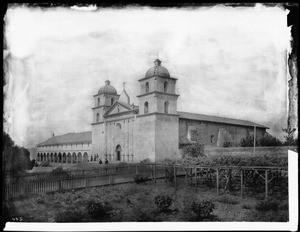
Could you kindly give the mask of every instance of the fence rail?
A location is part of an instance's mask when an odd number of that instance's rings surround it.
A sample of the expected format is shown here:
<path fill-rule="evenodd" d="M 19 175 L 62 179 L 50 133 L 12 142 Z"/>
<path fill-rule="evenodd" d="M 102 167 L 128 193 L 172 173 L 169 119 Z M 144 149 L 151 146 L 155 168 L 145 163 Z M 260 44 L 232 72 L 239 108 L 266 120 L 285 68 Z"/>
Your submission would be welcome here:
<path fill-rule="evenodd" d="M 84 188 L 133 182 L 133 174 L 140 173 L 147 177 L 154 182 L 154 186 L 156 186 L 157 179 L 162 178 L 166 179 L 171 176 L 176 190 L 178 186 L 178 176 L 184 176 L 186 183 L 189 181 L 191 185 L 197 193 L 199 181 L 203 176 L 209 176 L 215 180 L 217 193 L 219 194 L 220 190 L 221 174 L 225 172 L 229 172 L 229 178 L 231 178 L 232 169 L 240 173 L 238 178 L 240 182 L 240 188 L 241 196 L 243 196 L 245 184 L 244 179 L 245 171 L 256 172 L 265 180 L 265 197 L 268 198 L 268 183 L 273 179 L 269 176 L 272 172 L 283 173 L 287 173 L 287 167 L 239 166 L 191 166 L 185 167 L 177 165 L 151 164 L 136 164 L 134 165 L 118 166 L 99 169 L 80 171 L 69 171 L 67 176 L 59 176 L 59 175 L 49 178 L 25 181 L 19 178 L 19 181 L 12 183 L 6 183 L 4 193 L 5 199 L 17 197 L 21 195 L 28 195 L 51 192 Z"/>

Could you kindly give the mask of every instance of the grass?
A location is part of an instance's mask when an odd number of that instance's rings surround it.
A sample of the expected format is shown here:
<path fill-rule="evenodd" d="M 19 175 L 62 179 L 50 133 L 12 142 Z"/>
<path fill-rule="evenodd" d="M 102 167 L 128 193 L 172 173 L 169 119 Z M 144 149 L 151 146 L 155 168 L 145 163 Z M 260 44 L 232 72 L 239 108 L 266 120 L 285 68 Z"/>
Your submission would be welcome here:
<path fill-rule="evenodd" d="M 96 187 L 63 192 L 58 192 L 46 194 L 41 194 L 30 197 L 12 201 L 11 216 L 17 216 L 22 217 L 24 222 L 56 222 L 72 220 L 75 221 L 87 222 L 106 221 L 110 222 L 133 221 L 152 221 L 156 222 L 161 221 L 200 221 L 196 214 L 191 210 L 191 206 L 194 201 L 212 201 L 215 207 L 210 216 L 202 220 L 209 221 L 221 221 L 225 222 L 236 221 L 284 221 L 288 219 L 288 208 L 287 199 L 282 201 L 275 215 L 274 211 L 261 212 L 255 209 L 255 207 L 259 201 L 252 197 L 247 197 L 243 198 L 227 194 L 217 196 L 215 189 L 198 188 L 198 194 L 193 190 L 184 186 L 184 177 L 178 181 L 179 190 L 175 191 L 171 183 L 165 183 L 164 180 L 158 180 L 156 189 L 151 181 L 143 185 L 131 184 L 126 184 L 102 187 Z M 108 213 L 109 217 L 99 220 L 92 218 L 88 211 L 87 206 L 92 202 L 99 204 L 108 204 L 111 209 Z M 155 202 L 155 195 L 167 195 L 172 197 L 172 202 L 167 211 L 160 211 Z M 69 214 L 74 211 L 73 215 Z"/>

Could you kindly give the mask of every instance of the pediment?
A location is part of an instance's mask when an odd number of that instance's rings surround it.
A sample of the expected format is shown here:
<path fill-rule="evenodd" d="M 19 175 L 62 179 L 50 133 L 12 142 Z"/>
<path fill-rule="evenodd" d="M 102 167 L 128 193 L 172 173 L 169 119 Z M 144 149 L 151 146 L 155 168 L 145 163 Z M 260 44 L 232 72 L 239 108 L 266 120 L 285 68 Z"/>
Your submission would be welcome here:
<path fill-rule="evenodd" d="M 117 101 L 117 102 L 114 103 L 111 107 L 104 115 L 105 116 L 117 114 L 126 112 L 130 112 L 133 110 L 130 107 Z"/>

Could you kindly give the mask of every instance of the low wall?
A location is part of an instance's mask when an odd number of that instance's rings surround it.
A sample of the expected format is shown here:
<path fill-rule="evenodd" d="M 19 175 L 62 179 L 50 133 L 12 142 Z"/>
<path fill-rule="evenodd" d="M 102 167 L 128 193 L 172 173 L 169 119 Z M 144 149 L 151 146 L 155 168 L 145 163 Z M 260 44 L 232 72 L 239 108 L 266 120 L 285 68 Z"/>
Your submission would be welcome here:
<path fill-rule="evenodd" d="M 204 151 L 206 155 L 234 155 L 253 156 L 254 154 L 254 148 L 252 147 L 233 147 L 225 148 L 209 147 L 205 147 Z M 278 146 L 274 147 L 256 147 L 255 150 L 255 155 L 266 155 L 283 156 L 287 156 L 288 154 L 288 150 L 298 151 L 297 150 L 297 146 Z"/>

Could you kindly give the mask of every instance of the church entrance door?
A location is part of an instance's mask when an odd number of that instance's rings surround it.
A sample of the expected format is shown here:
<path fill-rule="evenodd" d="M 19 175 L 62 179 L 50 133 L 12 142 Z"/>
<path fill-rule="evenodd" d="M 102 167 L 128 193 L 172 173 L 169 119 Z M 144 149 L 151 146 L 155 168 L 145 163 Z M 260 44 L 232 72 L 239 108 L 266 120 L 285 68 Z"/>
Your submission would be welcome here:
<path fill-rule="evenodd" d="M 122 150 L 120 145 L 117 145 L 116 150 L 117 157 L 116 155 L 116 157 L 117 161 L 121 161 L 121 152 Z"/>

